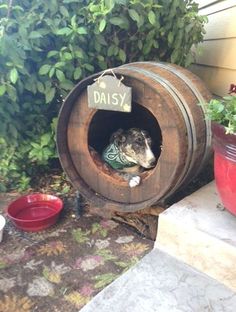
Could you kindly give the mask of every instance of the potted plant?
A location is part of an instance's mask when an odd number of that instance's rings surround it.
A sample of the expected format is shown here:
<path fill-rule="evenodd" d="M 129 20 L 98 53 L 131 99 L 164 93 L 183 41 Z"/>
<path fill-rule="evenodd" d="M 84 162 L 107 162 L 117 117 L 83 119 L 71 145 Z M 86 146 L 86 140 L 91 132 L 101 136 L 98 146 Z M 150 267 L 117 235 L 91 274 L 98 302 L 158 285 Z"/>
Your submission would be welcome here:
<path fill-rule="evenodd" d="M 206 117 L 212 121 L 211 125 L 213 137 L 214 161 L 214 172 L 217 189 L 222 202 L 225 208 L 233 214 L 236 215 L 236 95 L 236 87 L 235 83 L 230 85 L 229 95 L 224 97 L 221 99 L 213 99 L 208 103 L 204 104 Z"/>

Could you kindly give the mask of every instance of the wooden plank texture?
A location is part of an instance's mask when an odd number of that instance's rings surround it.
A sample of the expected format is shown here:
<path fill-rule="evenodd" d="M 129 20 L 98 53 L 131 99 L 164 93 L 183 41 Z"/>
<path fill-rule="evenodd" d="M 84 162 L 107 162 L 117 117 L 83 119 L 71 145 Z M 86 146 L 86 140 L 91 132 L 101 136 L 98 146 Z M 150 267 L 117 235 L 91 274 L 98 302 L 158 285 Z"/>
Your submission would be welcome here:
<path fill-rule="evenodd" d="M 201 54 L 196 56 L 196 63 L 200 64 L 226 68 L 231 69 L 235 69 L 236 71 L 236 38 L 228 38 L 230 39 L 219 40 L 215 40 L 203 41 L 205 42 L 199 44 L 198 46 L 201 50 Z"/>
<path fill-rule="evenodd" d="M 205 26 L 206 34 L 204 37 L 204 40 L 214 39 L 225 38 L 236 38 L 236 6 L 225 10 L 215 13 L 208 16 L 209 23 Z M 236 0 L 233 1 L 236 3 Z"/>
<path fill-rule="evenodd" d="M 212 93 L 217 94 L 215 95 L 223 96 L 227 95 L 229 88 L 230 83 L 235 83 L 236 75 L 236 70 L 234 70 L 204 66 L 193 64 L 189 69 L 194 73 L 200 77 L 206 84 Z"/>
<path fill-rule="evenodd" d="M 236 6 L 236 1 L 234 0 L 224 0 L 226 1 L 221 1 L 214 4 L 210 5 L 206 7 L 204 7 L 199 10 L 199 14 L 204 15 L 208 15 L 231 8 L 232 7 Z M 198 0 L 197 2 L 199 2 Z"/>
<path fill-rule="evenodd" d="M 211 4 L 215 4 L 214 3 L 218 1 L 216 0 L 196 0 L 195 2 L 196 2 L 199 4 L 199 8 L 202 8 L 207 6 Z"/>

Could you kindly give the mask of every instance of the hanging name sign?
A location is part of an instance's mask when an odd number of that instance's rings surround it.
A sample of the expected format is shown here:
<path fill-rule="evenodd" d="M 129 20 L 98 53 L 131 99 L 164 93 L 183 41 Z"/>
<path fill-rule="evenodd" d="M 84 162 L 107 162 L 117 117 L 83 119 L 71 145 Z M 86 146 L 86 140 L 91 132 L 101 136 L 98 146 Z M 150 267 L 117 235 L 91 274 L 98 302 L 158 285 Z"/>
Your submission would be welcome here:
<path fill-rule="evenodd" d="M 113 76 L 109 75 L 104 75 L 106 76 L 101 75 L 100 77 L 96 79 L 95 83 L 87 87 L 88 99 L 88 107 L 92 108 L 107 110 L 126 112 L 131 112 L 131 88 L 124 85 L 121 81 L 123 78 L 120 80 L 115 76 L 113 72 Z"/>

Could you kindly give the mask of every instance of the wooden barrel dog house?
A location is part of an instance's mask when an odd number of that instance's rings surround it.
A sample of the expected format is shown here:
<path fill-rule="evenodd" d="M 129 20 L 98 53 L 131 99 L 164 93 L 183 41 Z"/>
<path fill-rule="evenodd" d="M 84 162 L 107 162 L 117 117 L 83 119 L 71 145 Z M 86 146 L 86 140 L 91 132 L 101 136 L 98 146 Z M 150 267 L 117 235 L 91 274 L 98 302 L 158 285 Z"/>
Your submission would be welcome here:
<path fill-rule="evenodd" d="M 118 78 L 122 76 L 124 84 L 132 88 L 132 113 L 127 113 L 94 109 L 88 108 L 87 86 L 92 84 L 99 74 L 88 77 L 75 86 L 66 99 L 61 109 L 59 116 L 57 135 L 57 143 L 60 160 L 64 170 L 76 189 L 91 202 L 93 206 L 116 211 L 130 212 L 139 210 L 148 207 L 169 196 L 188 183 L 204 166 L 211 152 L 211 142 L 210 123 L 205 120 L 203 111 L 199 103 L 207 101 L 212 97 L 200 79 L 186 69 L 172 64 L 151 62 L 137 62 L 118 67 L 112 70 Z M 119 128 L 127 129 L 133 127 L 148 130 L 153 142 L 153 151 L 158 161 L 154 168 L 141 174 L 141 185 L 130 189 L 127 182 L 106 167 L 92 151 L 96 151 L 98 156 L 109 142 L 110 135 Z"/>

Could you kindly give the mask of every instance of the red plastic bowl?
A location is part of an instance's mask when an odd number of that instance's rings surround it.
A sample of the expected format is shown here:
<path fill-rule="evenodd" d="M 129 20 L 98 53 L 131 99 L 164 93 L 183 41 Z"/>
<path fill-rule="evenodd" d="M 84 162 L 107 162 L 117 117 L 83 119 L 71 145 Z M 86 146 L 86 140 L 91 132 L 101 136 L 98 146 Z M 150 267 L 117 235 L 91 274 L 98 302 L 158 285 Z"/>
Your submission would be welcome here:
<path fill-rule="evenodd" d="M 62 200 L 55 196 L 51 195 L 36 193 L 38 194 L 34 194 L 23 196 L 14 201 L 8 206 L 7 210 L 7 214 L 14 224 L 18 228 L 25 231 L 34 232 L 46 229 L 52 225 L 56 222 L 63 207 L 63 203 Z"/>

